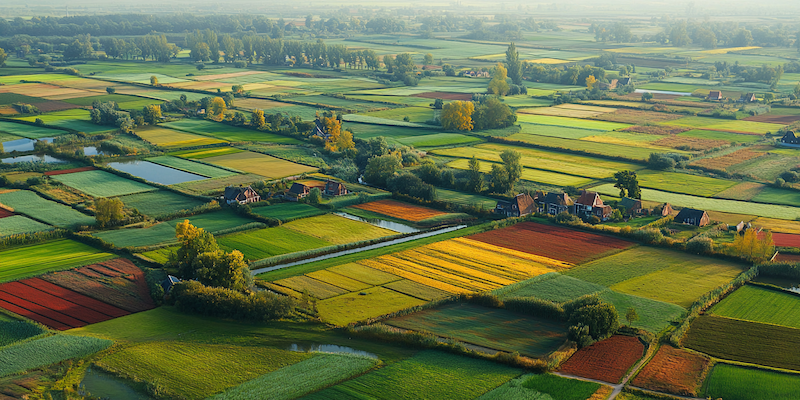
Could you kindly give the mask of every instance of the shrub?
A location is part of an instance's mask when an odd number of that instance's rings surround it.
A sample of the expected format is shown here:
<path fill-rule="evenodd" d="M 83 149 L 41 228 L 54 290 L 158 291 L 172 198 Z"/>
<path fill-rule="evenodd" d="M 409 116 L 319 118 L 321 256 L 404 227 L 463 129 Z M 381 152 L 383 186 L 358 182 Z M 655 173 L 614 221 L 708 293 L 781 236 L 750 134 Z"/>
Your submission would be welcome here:
<path fill-rule="evenodd" d="M 713 240 L 709 238 L 705 237 L 696 237 L 689 240 L 686 244 L 686 251 L 691 253 L 698 254 L 713 254 Z"/>
<path fill-rule="evenodd" d="M 178 309 L 184 312 L 216 317 L 262 321 L 284 318 L 290 315 L 295 307 L 294 299 L 268 292 L 259 292 L 255 294 L 246 294 L 233 290 L 221 288 L 207 287 L 196 281 L 185 281 L 175 285 L 172 290 L 172 296 Z"/>

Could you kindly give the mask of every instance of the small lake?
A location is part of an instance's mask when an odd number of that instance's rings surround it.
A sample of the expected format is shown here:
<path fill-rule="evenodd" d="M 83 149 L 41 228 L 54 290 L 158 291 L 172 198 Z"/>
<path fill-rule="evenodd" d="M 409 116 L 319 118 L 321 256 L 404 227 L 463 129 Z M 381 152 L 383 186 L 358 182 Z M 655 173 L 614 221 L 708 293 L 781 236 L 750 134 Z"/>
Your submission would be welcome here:
<path fill-rule="evenodd" d="M 755 282 L 764 283 L 774 285 L 782 288 L 787 291 L 798 293 L 800 293 L 800 282 L 796 280 L 781 278 L 764 277 L 760 276 L 753 280 Z"/>
<path fill-rule="evenodd" d="M 106 153 L 97 149 L 97 147 L 93 146 L 82 147 L 83 153 L 86 156 L 104 155 L 108 153 Z"/>
<path fill-rule="evenodd" d="M 293 344 L 287 348 L 287 350 L 297 352 L 316 352 L 340 354 L 351 354 L 376 359 L 378 358 L 376 354 L 354 349 L 350 347 L 327 344 L 309 344 Z"/>
<path fill-rule="evenodd" d="M 66 161 L 47 155 L 28 155 L 24 156 L 12 157 L 0 159 L 4 163 L 32 162 L 51 163 L 65 163 Z"/>
<path fill-rule="evenodd" d="M 692 94 L 693 93 L 683 92 L 666 91 L 654 90 L 641 89 L 637 89 L 636 88 L 635 93 L 646 93 L 661 94 L 672 95 L 687 96 L 691 96 Z"/>
<path fill-rule="evenodd" d="M 20 152 L 25 151 L 34 151 L 34 145 L 37 140 L 24 138 L 23 139 L 19 139 L 0 143 L 0 152 L 9 153 L 16 150 Z M 51 143 L 53 142 L 54 138 L 41 138 L 39 140 Z"/>
<path fill-rule="evenodd" d="M 207 179 L 206 177 L 178 170 L 147 161 L 133 160 L 135 161 L 115 162 L 106 165 L 110 167 L 150 181 L 164 185 L 169 185 L 192 181 Z"/>
<path fill-rule="evenodd" d="M 88 368 L 84 377 L 80 384 L 81 391 L 96 398 L 120 400 L 152 400 L 151 398 L 134 390 L 123 381 L 109 374 L 90 368 Z"/>
<path fill-rule="evenodd" d="M 348 213 L 340 212 L 335 212 L 334 214 L 345 218 L 370 224 L 379 227 L 401 233 L 413 233 L 418 232 L 421 230 L 410 226 L 392 221 L 388 221 L 380 219 L 367 219 L 356 216 Z"/>

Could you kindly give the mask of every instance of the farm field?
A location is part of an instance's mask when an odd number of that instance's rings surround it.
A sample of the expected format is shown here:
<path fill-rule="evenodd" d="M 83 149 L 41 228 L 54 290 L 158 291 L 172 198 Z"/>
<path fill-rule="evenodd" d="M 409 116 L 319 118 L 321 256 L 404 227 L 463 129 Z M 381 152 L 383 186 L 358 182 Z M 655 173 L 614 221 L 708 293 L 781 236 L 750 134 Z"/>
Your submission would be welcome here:
<path fill-rule="evenodd" d="M 710 365 L 710 358 L 701 355 L 667 345 L 662 345 L 654 357 L 643 368 L 632 381 L 633 385 L 646 389 L 686 396 L 697 397 L 703 379 Z"/>
<path fill-rule="evenodd" d="M 526 115 L 524 111 L 520 111 L 521 113 L 518 117 L 518 121 L 526 123 L 544 125 L 549 125 L 603 131 L 610 131 L 622 129 L 629 127 L 631 125 L 602 121 L 588 120 L 573 118 L 568 118 L 560 116 L 536 115 Z M 533 108 L 531 112 L 540 112 L 546 108 Z"/>
<path fill-rule="evenodd" d="M 305 218 L 325 214 L 325 211 L 310 205 L 291 202 L 284 203 L 273 204 L 269 206 L 252 208 L 252 211 L 256 214 L 266 217 L 273 218 L 286 222 L 296 219 Z"/>
<path fill-rule="evenodd" d="M 645 347 L 637 337 L 631 336 L 614 335 L 604 340 L 580 349 L 561 365 L 560 372 L 616 384 L 620 382 L 628 371 L 644 354 Z"/>
<path fill-rule="evenodd" d="M 567 138 L 533 135 L 529 134 L 518 134 L 521 135 L 510 139 L 541 147 L 556 149 L 562 149 L 584 153 L 591 155 L 597 155 L 621 157 L 625 159 L 641 161 L 648 160 L 650 153 L 669 153 L 688 154 L 688 152 L 669 148 L 641 147 L 637 147 L 612 143 L 603 143 L 585 140 L 579 140 Z"/>
<path fill-rule="evenodd" d="M 253 152 L 246 151 L 230 154 L 204 157 L 203 161 L 209 163 L 236 170 L 263 176 L 267 178 L 273 179 L 305 173 L 315 172 L 316 168 L 294 163 L 270 156 Z"/>
<path fill-rule="evenodd" d="M 31 139 L 52 138 L 67 133 L 66 131 L 62 130 L 36 126 L 6 121 L 0 121 L 0 132 Z"/>
<path fill-rule="evenodd" d="M 52 271 L 63 270 L 90 264 L 114 258 L 112 254 L 103 252 L 84 244 L 66 239 L 61 239 L 37 244 L 8 248 L 0 251 L 0 257 L 3 261 L 0 271 L 0 282 L 15 280 Z"/>
<path fill-rule="evenodd" d="M 34 122 L 38 118 L 44 121 L 45 124 L 52 125 L 60 128 L 64 128 L 86 133 L 94 133 L 108 131 L 115 127 L 99 125 L 91 123 L 88 110 L 77 109 L 60 111 L 34 116 L 17 118 L 21 121 Z"/>
<path fill-rule="evenodd" d="M 120 177 L 111 173 L 99 170 L 94 170 L 67 174 L 57 175 L 51 178 L 66 185 L 90 195 L 94 197 L 110 197 L 150 191 L 156 190 L 155 187 Z"/>
<path fill-rule="evenodd" d="M 613 237 L 594 234 L 556 226 L 545 225 L 533 222 L 524 222 L 505 228 L 469 236 L 470 239 L 527 253 L 559 260 L 569 263 L 581 263 L 595 258 L 599 258 L 632 246 L 633 243 Z M 535 247 L 530 247 L 529 243 L 537 243 Z"/>
<path fill-rule="evenodd" d="M 333 244 L 343 244 L 367 240 L 376 239 L 382 237 L 395 235 L 396 232 L 369 224 L 364 222 L 356 221 L 332 214 L 327 214 L 296 220 L 285 224 L 280 227 L 287 229 Z"/>
<path fill-rule="evenodd" d="M 477 400 L 533 399 L 551 399 L 578 400 L 595 399 L 592 394 L 601 393 L 608 397 L 611 387 L 604 386 L 597 383 L 564 378 L 553 374 L 526 374 L 512 380 L 477 398 Z M 601 396 L 597 398 L 606 398 Z"/>
<path fill-rule="evenodd" d="M 232 171 L 193 161 L 171 156 L 161 156 L 145 159 L 148 161 L 179 170 L 211 178 L 221 178 L 236 175 L 238 174 Z"/>
<path fill-rule="evenodd" d="M 583 187 L 593 184 L 595 181 L 589 178 L 546 171 L 528 168 L 523 168 L 521 178 L 523 180 L 557 186 L 568 186 Z M 468 159 L 461 158 L 448 163 L 447 166 L 455 169 L 468 170 L 469 168 Z M 500 163 L 484 162 L 480 162 L 480 171 L 485 174 L 491 173 L 492 165 Z"/>
<path fill-rule="evenodd" d="M 0 347 L 4 347 L 20 341 L 47 333 L 46 329 L 40 325 L 31 322 L 12 319 L 4 315 L 2 320 L 0 320 Z"/>
<path fill-rule="evenodd" d="M 729 295 L 709 310 L 710 314 L 730 318 L 778 325 L 800 329 L 800 313 L 794 311 L 800 302 L 800 298 L 790 293 L 768 288 L 751 285 L 745 285 Z"/>
<path fill-rule="evenodd" d="M 224 140 L 202 136 L 171 129 L 167 129 L 157 126 L 149 126 L 136 129 L 136 136 L 154 145 L 168 149 L 176 149 L 184 147 L 200 146 L 221 143 L 225 143 Z"/>
<path fill-rule="evenodd" d="M 376 399 L 417 400 L 422 392 L 427 400 L 451 400 L 472 399 L 495 388 L 520 374 L 518 369 L 484 360 L 459 357 L 448 353 L 426 350 L 408 359 L 387 366 L 306 397 L 308 400 L 338 398 L 367 397 Z"/>
<path fill-rule="evenodd" d="M 119 197 L 126 207 L 135 208 L 141 213 L 156 218 L 183 210 L 189 210 L 205 203 L 197 199 L 182 195 L 166 190 L 158 190 L 156 191 L 139 193 L 127 195 Z"/>
<path fill-rule="evenodd" d="M 15 191 L 0 193 L 0 204 L 10 207 L 15 211 L 29 216 L 52 225 L 63 227 L 87 226 L 94 225 L 95 221 L 94 217 L 89 216 L 62 204 L 42 198 L 34 192 L 26 190 L 17 190 Z"/>
<path fill-rule="evenodd" d="M 271 133 L 237 127 L 206 120 L 190 120 L 186 119 L 180 121 L 164 123 L 161 126 L 173 129 L 206 136 L 229 142 L 242 142 L 257 141 L 288 144 L 299 144 L 300 142 L 296 139 Z"/>
<path fill-rule="evenodd" d="M 14 235 L 37 232 L 47 231 L 53 229 L 53 227 L 31 219 L 21 215 L 14 215 L 0 218 L 0 237 Z"/>
<path fill-rule="evenodd" d="M 484 209 L 492 209 L 496 206 L 497 200 L 495 199 L 470 193 L 460 192 L 452 190 L 440 188 L 437 187 L 436 191 L 437 199 L 452 202 L 458 204 L 478 207 L 482 207 Z"/>
<path fill-rule="evenodd" d="M 507 139 L 516 141 L 527 142 L 527 136 L 545 136 L 561 138 L 580 139 L 582 138 L 605 133 L 605 131 L 584 129 L 550 125 L 542 125 L 520 122 L 520 132 L 509 135 Z"/>
<path fill-rule="evenodd" d="M 410 330 L 430 332 L 441 337 L 454 338 L 461 341 L 493 349 L 511 352 L 517 351 L 521 354 L 532 357 L 543 357 L 555 350 L 566 341 L 566 323 L 538 318 L 501 309 L 488 308 L 475 305 L 454 303 L 392 319 L 382 322 L 388 325 Z"/>
<path fill-rule="evenodd" d="M 733 400 L 746 400 L 757 398 L 780 400 L 787 400 L 796 399 L 800 394 L 800 375 L 733 365 L 718 362 L 712 369 L 705 383 L 703 396 Z"/>
<path fill-rule="evenodd" d="M 56 335 L 17 344 L 4 348 L 0 355 L 0 377 L 44 366 L 73 358 L 86 356 L 108 348 L 112 345 L 113 341 L 95 338 L 64 335 Z"/>
<path fill-rule="evenodd" d="M 282 226 L 280 227 L 260 229 L 227 235 L 218 237 L 217 240 L 221 248 L 230 251 L 235 249 L 241 251 L 247 260 L 257 260 L 279 255 L 325 247 L 333 244 L 321 239 L 303 234 L 294 230 Z"/>
<path fill-rule="evenodd" d="M 692 324 L 682 343 L 685 347 L 702 352 L 717 358 L 793 370 L 800 370 L 800 355 L 790 350 L 795 347 L 800 339 L 800 330 L 793 328 L 706 315 L 698 317 Z M 741 347 L 740 343 L 749 343 Z"/>
<path fill-rule="evenodd" d="M 642 187 L 675 192 L 699 196 L 710 197 L 735 185 L 737 182 L 720 179 L 694 175 L 659 171 L 641 171 L 637 173 L 641 188 Z"/>
<path fill-rule="evenodd" d="M 387 199 L 364 203 L 352 206 L 354 208 L 369 211 L 374 213 L 412 222 L 417 222 L 447 214 L 443 212 L 429 208 Z"/>

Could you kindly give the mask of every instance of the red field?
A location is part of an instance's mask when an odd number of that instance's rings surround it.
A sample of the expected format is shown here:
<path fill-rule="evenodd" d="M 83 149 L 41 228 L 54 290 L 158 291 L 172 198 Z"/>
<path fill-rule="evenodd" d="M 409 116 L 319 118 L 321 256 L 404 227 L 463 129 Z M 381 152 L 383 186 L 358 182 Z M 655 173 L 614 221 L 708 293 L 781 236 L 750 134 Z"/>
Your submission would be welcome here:
<path fill-rule="evenodd" d="M 401 202 L 393 200 L 381 200 L 360 204 L 352 207 L 364 210 L 404 220 L 415 222 L 437 216 L 446 214 L 445 212 Z"/>
<path fill-rule="evenodd" d="M 426 92 L 422 93 L 416 94 L 412 97 L 417 97 L 434 99 L 453 100 L 459 100 L 468 101 L 472 99 L 472 95 L 464 93 L 438 92 Z"/>
<path fill-rule="evenodd" d="M 619 383 L 627 371 L 644 355 L 644 346 L 638 338 L 630 336 L 615 335 L 605 340 L 579 350 L 561 366 L 560 372 L 564 373 L 611 383 Z"/>
<path fill-rule="evenodd" d="M 41 112 L 50 112 L 67 110 L 71 109 L 80 108 L 80 106 L 65 102 L 57 100 L 52 100 L 39 103 L 32 104 L 37 107 Z"/>
<path fill-rule="evenodd" d="M 88 166 L 86 167 L 81 167 L 69 169 L 62 170 L 50 171 L 44 173 L 45 175 L 50 176 L 66 174 L 77 172 L 80 172 L 92 170 L 96 169 L 96 168 L 92 166 Z"/>
<path fill-rule="evenodd" d="M 524 222 L 506 228 L 482 233 L 471 236 L 468 238 L 498 246 L 577 264 L 591 260 L 615 250 L 625 249 L 633 245 L 633 243 L 612 237 L 600 235 L 566 228 L 530 222 Z"/>
<path fill-rule="evenodd" d="M 700 355 L 666 345 L 661 347 L 654 357 L 641 371 L 633 381 L 633 385 L 639 387 L 656 391 L 665 392 L 686 396 L 696 397 L 698 389 L 703 379 L 704 374 L 710 363 L 709 359 Z"/>
<path fill-rule="evenodd" d="M 58 330 L 64 330 L 104 321 L 128 314 L 126 311 L 75 292 L 49 283 L 37 278 L 31 278 L 20 281 L 7 283 L 0 285 L 0 306 L 10 311 Z"/>
<path fill-rule="evenodd" d="M 4 218 L 6 217 L 13 216 L 14 214 L 14 213 L 10 211 L 3 208 L 0 208 L 0 218 Z"/>
<path fill-rule="evenodd" d="M 148 310 L 155 307 L 150 296 L 148 287 L 144 277 L 144 273 L 127 259 L 120 258 L 71 270 L 42 275 L 41 279 L 112 305 L 128 312 L 136 312 Z"/>
<path fill-rule="evenodd" d="M 772 261 L 777 262 L 788 262 L 795 263 L 800 262 L 800 254 L 778 253 L 774 260 Z"/>
<path fill-rule="evenodd" d="M 775 246 L 784 247 L 800 247 L 800 235 L 773 232 L 772 236 Z"/>

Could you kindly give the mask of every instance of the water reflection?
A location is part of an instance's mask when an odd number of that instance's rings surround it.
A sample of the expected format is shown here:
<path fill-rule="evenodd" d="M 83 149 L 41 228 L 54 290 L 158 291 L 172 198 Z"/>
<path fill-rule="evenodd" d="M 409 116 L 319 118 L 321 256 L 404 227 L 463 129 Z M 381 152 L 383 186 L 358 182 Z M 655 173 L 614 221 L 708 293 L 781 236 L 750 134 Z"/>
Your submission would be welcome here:
<path fill-rule="evenodd" d="M 93 146 L 86 146 L 88 147 L 83 147 L 83 154 L 86 156 L 102 155 L 107 154 L 102 151 L 98 150 L 97 147 Z"/>
<path fill-rule="evenodd" d="M 97 398 L 120 400 L 151 400 L 151 398 L 134 390 L 123 381 L 106 373 L 88 368 L 80 385 L 80 389 L 87 394 Z"/>
<path fill-rule="evenodd" d="M 13 140 L 0 143 L 0 152 L 9 153 L 16 150 L 20 152 L 27 151 L 34 151 L 34 145 L 37 140 L 23 138 L 21 139 Z M 45 142 L 52 143 L 55 138 L 42 138 L 38 139 Z"/>
<path fill-rule="evenodd" d="M 800 293 L 800 284 L 797 280 L 789 279 L 767 277 L 759 276 L 754 281 L 754 282 L 770 284 L 784 289 L 784 290 L 796 293 Z"/>
<path fill-rule="evenodd" d="M 4 163 L 32 162 L 53 163 L 65 163 L 66 161 L 47 155 L 26 155 L 24 156 L 12 157 L 0 159 Z"/>
<path fill-rule="evenodd" d="M 207 179 L 206 177 L 178 170 L 147 161 L 133 160 L 135 161 L 115 162 L 106 165 L 110 167 L 140 177 L 149 181 L 159 183 L 165 185 L 169 185 L 192 181 Z"/>
<path fill-rule="evenodd" d="M 340 212 L 335 212 L 334 214 L 342 217 L 357 221 L 364 222 L 369 224 L 401 233 L 412 233 L 419 232 L 420 230 L 407 225 L 391 221 L 388 221 L 380 219 L 367 219 L 356 216 L 348 213 Z"/>
<path fill-rule="evenodd" d="M 376 354 L 354 349 L 350 347 L 327 344 L 313 344 L 307 343 L 305 344 L 293 344 L 286 349 L 290 351 L 301 352 L 305 352 L 340 353 L 357 355 L 376 359 L 378 358 Z"/>

